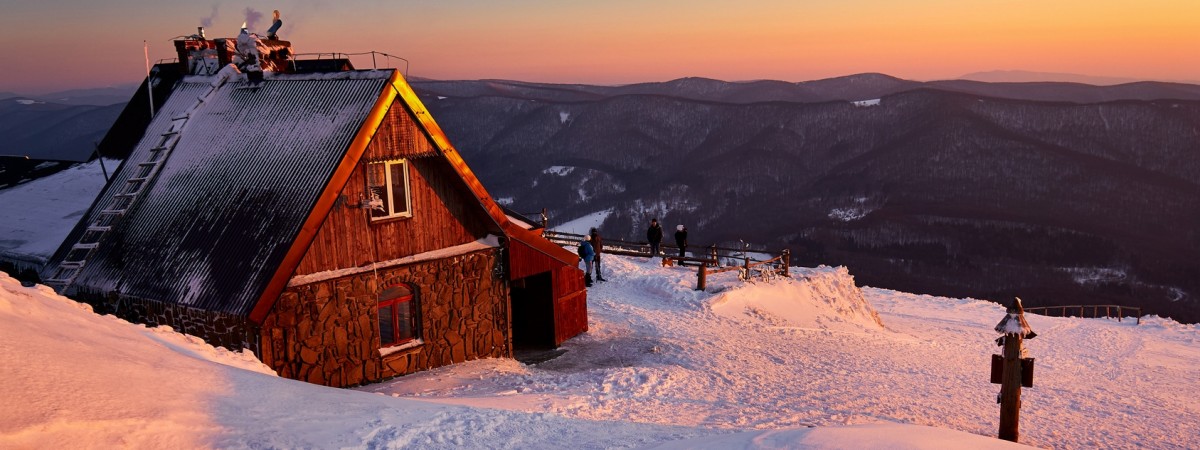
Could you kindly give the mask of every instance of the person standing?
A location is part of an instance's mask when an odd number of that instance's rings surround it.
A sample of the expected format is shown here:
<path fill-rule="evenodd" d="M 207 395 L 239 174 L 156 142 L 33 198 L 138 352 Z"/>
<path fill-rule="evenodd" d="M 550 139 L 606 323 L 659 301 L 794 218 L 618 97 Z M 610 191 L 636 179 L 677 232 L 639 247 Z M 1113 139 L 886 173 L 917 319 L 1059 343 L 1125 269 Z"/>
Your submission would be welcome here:
<path fill-rule="evenodd" d="M 595 253 L 594 262 L 595 266 L 596 280 L 601 282 L 606 281 L 601 272 L 601 257 L 603 249 L 602 239 L 597 228 L 591 228 L 589 236 Z"/>
<path fill-rule="evenodd" d="M 271 27 L 267 30 L 267 39 L 272 40 L 278 40 L 277 32 L 283 24 L 281 19 L 279 10 L 273 10 L 273 19 Z"/>
<path fill-rule="evenodd" d="M 650 225 L 647 231 L 647 239 L 650 244 L 650 252 L 652 257 L 658 256 L 660 251 L 660 246 L 664 233 L 662 228 L 656 218 L 652 218 Z"/>
<path fill-rule="evenodd" d="M 591 274 L 592 270 L 592 264 L 595 253 L 593 247 L 590 242 L 591 236 L 585 236 L 578 246 L 577 253 L 583 261 L 585 269 L 585 279 L 584 277 L 585 286 L 590 287 L 592 286 L 593 282 Z"/>
<path fill-rule="evenodd" d="M 677 230 L 674 236 L 677 245 L 679 249 L 679 257 L 681 258 L 685 257 L 687 242 L 687 228 L 681 224 L 677 226 Z"/>

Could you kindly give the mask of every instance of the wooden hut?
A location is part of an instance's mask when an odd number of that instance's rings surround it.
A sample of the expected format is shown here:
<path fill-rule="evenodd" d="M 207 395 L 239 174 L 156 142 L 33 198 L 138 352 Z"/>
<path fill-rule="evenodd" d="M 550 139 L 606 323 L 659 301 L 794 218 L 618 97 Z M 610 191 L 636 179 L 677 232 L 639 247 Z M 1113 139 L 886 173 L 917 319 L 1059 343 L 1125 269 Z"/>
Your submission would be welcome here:
<path fill-rule="evenodd" d="M 576 255 L 509 221 L 473 174 L 398 71 L 380 70 L 315 73 L 268 73 L 263 83 L 248 83 L 245 76 L 230 70 L 209 76 L 187 76 L 180 78 L 106 188 L 41 274 L 46 283 L 97 310 L 140 323 L 169 326 L 231 349 L 250 349 L 282 376 L 330 386 L 356 385 L 476 358 L 513 356 L 514 346 L 553 347 L 586 330 L 586 296 Z"/>

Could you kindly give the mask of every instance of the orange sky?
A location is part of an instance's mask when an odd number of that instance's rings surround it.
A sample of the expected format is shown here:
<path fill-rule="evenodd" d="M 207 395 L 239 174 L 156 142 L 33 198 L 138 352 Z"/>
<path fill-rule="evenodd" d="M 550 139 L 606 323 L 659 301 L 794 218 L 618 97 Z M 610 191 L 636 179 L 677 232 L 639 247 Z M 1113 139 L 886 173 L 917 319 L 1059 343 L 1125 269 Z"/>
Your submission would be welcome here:
<path fill-rule="evenodd" d="M 286 24 L 281 35 L 301 52 L 378 50 L 410 59 L 410 75 L 443 79 L 505 78 L 533 81 L 615 84 L 699 76 L 728 80 L 775 79 L 798 81 L 874 71 L 917 80 L 953 78 L 971 72 L 1014 69 L 1142 79 L 1200 80 L 1200 1 L 1029 0 L 846 0 L 834 2 L 792 1 L 605 1 L 517 0 L 465 1 L 303 0 L 220 3 L 62 0 L 8 5 L 0 19 L 0 91 L 34 92 L 135 82 L 143 75 L 142 40 L 149 41 L 153 59 L 173 58 L 170 37 L 193 33 L 203 18 L 212 19 L 209 36 L 234 36 L 249 7 L 265 15 L 253 29 L 265 30 L 271 8 L 281 9 Z"/>

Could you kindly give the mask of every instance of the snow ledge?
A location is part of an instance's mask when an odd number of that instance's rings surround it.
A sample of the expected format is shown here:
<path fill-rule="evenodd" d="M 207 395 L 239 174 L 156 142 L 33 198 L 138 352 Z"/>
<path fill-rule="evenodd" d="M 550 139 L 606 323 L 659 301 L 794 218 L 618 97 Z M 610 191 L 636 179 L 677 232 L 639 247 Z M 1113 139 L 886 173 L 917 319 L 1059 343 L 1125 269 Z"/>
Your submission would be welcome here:
<path fill-rule="evenodd" d="M 360 267 L 325 271 L 311 274 L 296 276 L 289 280 L 287 287 L 293 287 L 372 271 L 402 265 L 462 255 L 482 250 L 500 247 L 498 236 L 489 235 L 474 242 L 468 243 L 433 251 L 421 253 L 401 258 L 365 265 Z"/>

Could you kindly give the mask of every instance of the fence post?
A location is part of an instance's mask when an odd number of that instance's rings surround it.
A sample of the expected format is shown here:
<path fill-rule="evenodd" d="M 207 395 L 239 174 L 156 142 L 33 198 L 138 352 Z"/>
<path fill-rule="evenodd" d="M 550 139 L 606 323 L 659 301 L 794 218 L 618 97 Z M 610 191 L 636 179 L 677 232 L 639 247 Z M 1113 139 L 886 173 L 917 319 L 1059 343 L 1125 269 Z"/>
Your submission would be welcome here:
<path fill-rule="evenodd" d="M 547 209 L 543 208 L 541 212 L 542 232 L 543 236 L 544 236 L 548 227 L 548 220 Z"/>
<path fill-rule="evenodd" d="M 714 245 L 710 245 L 709 252 L 709 258 L 714 261 L 718 260 L 717 259 L 717 251 L 715 243 Z"/>
<path fill-rule="evenodd" d="M 696 290 L 704 291 L 706 288 L 706 276 L 707 268 L 706 264 L 701 263 L 699 266 L 697 276 L 697 286 Z"/>
<path fill-rule="evenodd" d="M 782 274 L 785 277 L 790 277 L 789 271 L 790 263 L 790 249 L 783 249 L 782 252 L 783 267 Z"/>
<path fill-rule="evenodd" d="M 1004 346 L 1002 362 L 1001 391 L 998 401 L 1001 405 L 1001 413 L 998 436 L 1000 439 L 1017 442 L 1019 437 L 1019 412 L 1021 405 L 1021 389 L 1023 382 L 1024 363 L 1021 353 L 1023 339 L 1036 337 L 1036 333 L 1031 330 L 1024 317 L 1024 311 L 1019 298 L 1015 298 L 1006 315 L 994 329 L 1004 335 L 998 339 L 998 344 Z M 1028 370 L 1032 370 L 1032 359 L 1030 361 Z M 1032 385 L 1031 376 L 1028 385 Z"/>

